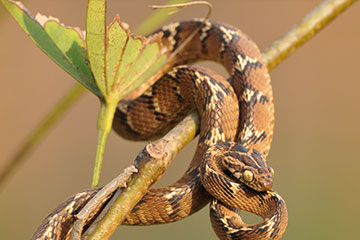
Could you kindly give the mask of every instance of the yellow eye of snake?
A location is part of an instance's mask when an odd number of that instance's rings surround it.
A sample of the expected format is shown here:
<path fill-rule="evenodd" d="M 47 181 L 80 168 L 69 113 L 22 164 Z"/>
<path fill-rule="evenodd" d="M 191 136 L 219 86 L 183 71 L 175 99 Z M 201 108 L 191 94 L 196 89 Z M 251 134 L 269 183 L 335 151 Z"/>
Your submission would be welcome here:
<path fill-rule="evenodd" d="M 253 173 L 249 170 L 245 170 L 243 174 L 243 178 L 246 182 L 250 182 L 252 181 L 254 176 L 253 177 Z"/>

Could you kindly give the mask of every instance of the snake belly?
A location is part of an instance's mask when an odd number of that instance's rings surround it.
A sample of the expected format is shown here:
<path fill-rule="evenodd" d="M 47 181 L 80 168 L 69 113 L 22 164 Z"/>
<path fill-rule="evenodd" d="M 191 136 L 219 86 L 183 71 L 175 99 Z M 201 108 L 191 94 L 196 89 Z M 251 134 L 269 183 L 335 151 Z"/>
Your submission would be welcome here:
<path fill-rule="evenodd" d="M 234 105 L 234 100 L 221 107 L 221 111 L 230 112 L 229 118 L 232 123 L 211 122 L 211 119 L 217 119 L 216 111 L 201 116 L 201 131 L 197 150 L 187 171 L 181 179 L 169 187 L 150 190 L 136 206 L 126 219 L 124 224 L 137 225 L 145 225 L 172 222 L 183 218 L 197 211 L 207 204 L 211 198 L 202 185 L 200 178 L 201 155 L 205 154 L 210 146 L 219 141 L 237 140 L 246 148 L 258 150 L 265 158 L 268 154 L 272 138 L 274 121 L 274 112 L 272 92 L 270 81 L 266 66 L 256 45 L 243 33 L 238 29 L 212 21 L 192 20 L 190 21 L 173 23 L 158 30 L 164 34 L 163 41 L 174 52 L 191 33 L 198 31 L 185 48 L 178 52 L 173 65 L 185 64 L 200 60 L 212 60 L 223 64 L 228 72 L 239 102 Z M 170 72 L 157 82 L 154 86 L 133 102 L 120 102 L 114 119 L 113 128 L 123 137 L 134 140 L 142 140 L 162 136 L 194 109 L 193 105 L 184 101 L 194 96 L 182 97 L 178 85 L 168 85 L 174 83 L 178 84 L 177 75 L 184 71 L 194 71 L 193 74 L 201 72 L 205 73 L 196 79 L 202 78 L 209 79 L 210 86 L 214 86 L 215 79 L 206 70 L 195 68 L 186 69 L 181 67 Z M 67 208 L 66 215 L 68 219 L 62 218 L 60 223 L 56 218 L 64 214 L 64 204 L 53 211 L 51 224 L 47 218 L 34 235 L 33 239 L 64 239 L 54 230 L 62 230 L 62 224 L 79 210 L 97 190 L 93 190 L 88 193 L 78 193 L 66 201 L 73 204 L 71 200 L 78 201 L 73 208 Z M 225 221 L 224 213 L 227 207 L 232 212 L 237 211 L 230 205 L 223 204 L 220 196 L 219 200 L 213 200 L 211 211 L 216 211 L 221 223 L 231 225 L 232 221 Z M 230 238 L 221 232 L 234 230 L 227 226 L 223 228 L 218 224 L 214 224 L 220 230 L 215 230 L 221 239 L 238 239 L 237 236 Z M 160 101 L 162 97 L 160 92 L 177 101 L 179 105 L 173 104 L 167 105 Z M 216 94 L 209 94 L 204 97 L 209 101 L 210 97 L 219 98 L 218 94 L 212 91 L 217 89 L 212 87 L 207 89 Z M 204 128 L 203 121 L 209 121 L 211 130 Z M 238 104 L 240 108 L 240 117 L 234 113 Z M 207 105 L 198 105 L 194 100 L 199 112 Z M 278 195 L 275 194 L 274 202 L 279 202 Z M 165 85 L 172 88 L 165 90 L 161 90 Z M 271 195 L 271 190 L 261 194 Z M 78 199 L 86 199 L 80 204 Z M 138 106 L 144 106 L 139 111 Z M 44 233 L 50 234 L 45 238 Z M 139 115 L 142 111 L 146 115 Z"/>

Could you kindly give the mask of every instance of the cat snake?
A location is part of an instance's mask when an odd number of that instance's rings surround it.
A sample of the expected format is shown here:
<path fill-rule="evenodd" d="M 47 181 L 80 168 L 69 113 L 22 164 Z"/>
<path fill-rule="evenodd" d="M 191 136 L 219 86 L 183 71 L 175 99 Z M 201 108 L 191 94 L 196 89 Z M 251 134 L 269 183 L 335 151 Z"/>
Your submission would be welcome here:
<path fill-rule="evenodd" d="M 124 138 L 134 140 L 143 140 L 163 136 L 181 120 L 195 109 L 199 114 L 201 120 L 198 146 L 187 171 L 176 183 L 164 188 L 151 189 L 138 203 L 122 224 L 129 225 L 147 225 L 173 222 L 184 218 L 199 210 L 210 202 L 210 215 L 213 228 L 219 239 L 279 239 L 285 231 L 288 219 L 286 204 L 279 194 L 272 190 L 272 181 L 273 171 L 265 160 L 269 152 L 274 128 L 274 109 L 271 82 L 266 65 L 257 46 L 246 34 L 231 26 L 209 20 L 196 19 L 188 21 L 171 23 L 157 31 L 163 34 L 162 43 L 174 52 L 195 30 L 197 34 L 176 55 L 172 69 L 134 101 L 120 101 L 114 118 L 113 129 Z M 76 213 L 94 196 L 99 189 L 92 189 L 75 194 L 54 210 L 44 221 L 34 234 L 32 239 L 68 239 Z M 211 60 L 222 64 L 230 75 L 228 80 L 214 72 L 202 67 L 184 65 L 200 60 Z M 240 209 L 262 216 L 263 221 L 257 224 L 249 225 L 243 222 L 239 214 Z"/>

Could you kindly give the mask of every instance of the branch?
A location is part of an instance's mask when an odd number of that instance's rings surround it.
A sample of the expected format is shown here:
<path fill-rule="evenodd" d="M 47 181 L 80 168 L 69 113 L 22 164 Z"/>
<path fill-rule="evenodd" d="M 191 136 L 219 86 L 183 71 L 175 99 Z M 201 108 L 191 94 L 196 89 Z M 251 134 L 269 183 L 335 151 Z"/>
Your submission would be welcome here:
<path fill-rule="evenodd" d="M 118 226 L 119 226 L 126 216 L 157 179 L 161 176 L 176 154 L 189 142 L 194 138 L 199 125 L 199 119 L 197 114 L 193 113 L 187 117 L 176 127 L 163 138 L 159 141 L 152 144 L 163 149 L 167 156 L 160 161 L 150 161 L 148 168 L 141 170 L 136 178 L 131 181 L 128 186 L 111 207 L 109 211 L 99 223 L 94 232 L 88 237 L 91 239 L 108 239 Z M 263 55 L 268 65 L 268 69 L 272 70 L 280 63 L 327 25 L 352 4 L 357 0 L 326 0 L 319 7 L 314 10 L 304 18 L 282 37 L 276 41 L 264 51 Z"/>
<path fill-rule="evenodd" d="M 111 206 L 104 217 L 101 216 L 99 222 L 95 221 L 96 226 L 91 226 L 84 236 L 85 239 L 107 239 L 112 235 L 115 230 L 123 221 L 126 216 L 149 189 L 162 175 L 165 171 L 178 152 L 184 147 L 196 136 L 199 119 L 197 114 L 193 113 L 188 116 L 179 124 L 161 139 L 155 142 L 147 144 L 137 157 L 135 161 L 135 167 L 138 173 L 134 175 L 128 183 L 126 189 L 120 189 L 121 193 L 112 205 L 107 204 Z M 80 239 L 78 234 L 82 232 L 83 224 L 89 216 L 93 216 L 93 212 L 85 210 L 85 213 L 80 213 L 81 217 L 77 216 L 78 220 L 74 224 L 74 234 L 71 239 L 75 240 Z M 105 190 L 108 196 L 113 192 Z M 99 206 L 94 206 L 94 209 L 99 209 Z M 105 201 L 99 200 L 100 204 Z"/>
<path fill-rule="evenodd" d="M 87 203 L 76 216 L 77 219 L 74 224 L 71 234 L 71 239 L 81 239 L 82 230 L 86 224 L 87 220 L 91 218 L 92 214 L 96 214 L 99 210 L 103 204 L 103 203 L 107 201 L 115 191 L 121 193 L 121 188 L 126 188 L 133 174 L 138 172 L 137 168 L 133 164 L 123 171 L 124 172 L 107 184 Z M 98 217 L 100 217 L 108 211 L 104 209 Z M 114 196 L 118 194 L 115 193 Z M 94 223 L 91 227 L 93 227 Z"/>

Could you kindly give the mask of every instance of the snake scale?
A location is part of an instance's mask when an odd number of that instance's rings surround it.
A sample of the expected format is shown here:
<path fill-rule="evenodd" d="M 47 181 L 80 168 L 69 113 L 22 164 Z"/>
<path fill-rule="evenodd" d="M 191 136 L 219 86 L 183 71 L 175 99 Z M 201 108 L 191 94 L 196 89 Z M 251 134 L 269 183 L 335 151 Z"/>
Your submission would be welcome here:
<path fill-rule="evenodd" d="M 175 51 L 194 31 L 198 32 L 175 57 L 174 68 L 166 74 L 141 96 L 132 101 L 121 101 L 118 106 L 113 125 L 114 130 L 123 137 L 132 140 L 143 140 L 161 136 L 165 134 L 194 109 L 198 110 L 201 120 L 198 146 L 188 169 L 180 180 L 168 187 L 150 190 L 135 207 L 122 224 L 131 225 L 146 225 L 173 222 L 184 218 L 199 210 L 210 201 L 210 215 L 213 228 L 220 239 L 279 239 L 286 229 L 288 216 L 285 203 L 281 196 L 272 190 L 272 178 L 273 172 L 265 160 L 270 148 L 274 124 L 274 110 L 271 84 L 266 65 L 257 46 L 249 37 L 236 28 L 209 20 L 196 19 L 188 21 L 171 23 L 158 31 L 163 33 L 163 42 L 171 51 Z M 71 197 L 53 211 L 44 221 L 34 234 L 32 239 L 67 239 L 71 230 L 75 215 L 100 189 L 94 189 L 81 192 Z M 200 60 L 211 60 L 221 63 L 230 75 L 228 82 L 221 76 L 205 68 L 185 65 Z M 262 217 L 264 221 L 253 225 L 247 225 L 240 219 L 239 210 L 252 212 Z"/>

